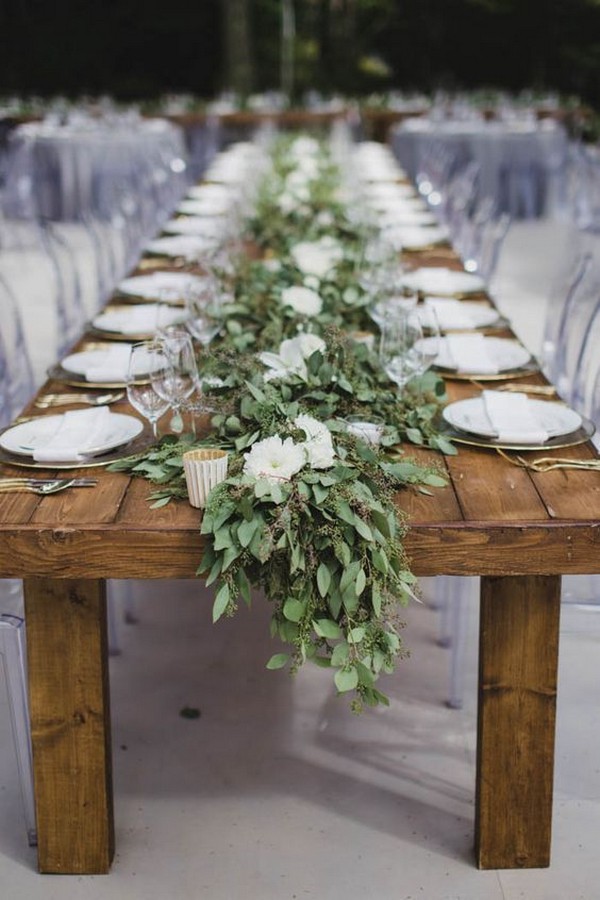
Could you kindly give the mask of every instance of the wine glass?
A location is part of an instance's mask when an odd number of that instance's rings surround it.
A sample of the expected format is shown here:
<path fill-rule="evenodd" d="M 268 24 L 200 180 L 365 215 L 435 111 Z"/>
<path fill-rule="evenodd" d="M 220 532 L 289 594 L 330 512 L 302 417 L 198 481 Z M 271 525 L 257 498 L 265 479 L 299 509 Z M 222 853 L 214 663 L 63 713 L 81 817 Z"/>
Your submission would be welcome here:
<path fill-rule="evenodd" d="M 419 317 L 412 312 L 403 315 L 387 317 L 382 328 L 379 356 L 383 368 L 390 379 L 401 389 L 414 377 L 423 373 L 429 365 L 423 347 L 424 343 L 422 326 Z"/>
<path fill-rule="evenodd" d="M 169 409 L 169 403 L 157 393 L 151 383 L 146 380 L 156 365 L 160 364 L 163 350 L 157 341 L 144 341 L 132 345 L 126 380 L 126 390 L 128 399 L 132 406 L 150 422 L 154 438 L 158 438 L 157 424 L 162 415 Z"/>
<path fill-rule="evenodd" d="M 375 302 L 372 303 L 368 310 L 370 316 L 382 331 L 388 318 L 400 317 L 405 315 L 415 309 L 418 299 L 417 293 L 411 292 L 404 292 L 398 290 L 389 292 L 385 291 L 375 295 Z"/>
<path fill-rule="evenodd" d="M 174 414 L 171 423 L 172 430 L 179 433 L 183 428 L 181 409 L 185 401 L 199 387 L 199 377 L 191 338 L 188 332 L 181 326 L 170 326 L 162 331 L 159 341 L 161 352 L 156 358 L 150 374 L 152 385 L 157 394 L 165 400 L 172 409 Z"/>
<path fill-rule="evenodd" d="M 216 282 L 211 278 L 202 279 L 202 283 L 190 287 L 185 294 L 185 301 L 187 316 L 185 323 L 190 333 L 205 349 L 221 329 L 223 324 L 222 302 Z"/>

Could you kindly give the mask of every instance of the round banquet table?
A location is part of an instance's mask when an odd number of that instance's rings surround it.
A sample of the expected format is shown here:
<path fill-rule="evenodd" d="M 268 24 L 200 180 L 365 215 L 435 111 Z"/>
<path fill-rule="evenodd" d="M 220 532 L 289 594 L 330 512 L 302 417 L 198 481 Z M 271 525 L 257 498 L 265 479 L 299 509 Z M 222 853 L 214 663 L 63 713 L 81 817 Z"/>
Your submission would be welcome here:
<path fill-rule="evenodd" d="M 406 120 L 393 129 L 391 140 L 392 147 L 403 168 L 414 181 L 423 162 L 434 145 L 448 151 L 453 161 L 451 173 L 473 159 L 479 166 L 478 197 L 492 197 L 496 200 L 499 212 L 507 212 L 514 218 L 534 218 L 555 213 L 562 208 L 566 186 L 566 168 L 568 152 L 568 138 L 564 126 L 551 119 L 539 121 L 520 120 L 491 122 L 475 120 L 435 122 L 423 117 Z"/>

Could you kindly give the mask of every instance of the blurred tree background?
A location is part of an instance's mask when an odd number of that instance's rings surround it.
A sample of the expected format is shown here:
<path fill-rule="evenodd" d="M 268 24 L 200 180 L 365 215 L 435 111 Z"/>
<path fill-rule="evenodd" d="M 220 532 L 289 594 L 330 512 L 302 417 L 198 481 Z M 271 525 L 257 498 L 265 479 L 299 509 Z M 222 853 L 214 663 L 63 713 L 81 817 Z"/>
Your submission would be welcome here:
<path fill-rule="evenodd" d="M 243 93 L 280 87 L 282 6 L 287 2 L 295 13 L 294 88 L 297 98 L 310 89 L 356 95 L 391 89 L 429 91 L 439 88 L 455 89 L 487 86 L 515 90 L 526 88 L 575 93 L 594 105 L 600 105 L 600 0 L 202 0 L 193 5 L 184 0 L 106 0 L 94 4 L 80 0 L 2 0 L 0 7 L 0 93 L 18 92 L 83 94 L 108 92 L 127 100 L 168 91 L 189 91 L 206 98 L 229 86 Z"/>

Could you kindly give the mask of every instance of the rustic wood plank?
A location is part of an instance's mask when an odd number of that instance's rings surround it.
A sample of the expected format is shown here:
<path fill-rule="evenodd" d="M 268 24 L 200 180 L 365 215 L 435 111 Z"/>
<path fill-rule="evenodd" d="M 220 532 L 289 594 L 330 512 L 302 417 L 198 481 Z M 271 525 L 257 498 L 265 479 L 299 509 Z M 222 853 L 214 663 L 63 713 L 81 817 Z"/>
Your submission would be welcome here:
<path fill-rule="evenodd" d="M 461 447 L 457 456 L 448 458 L 447 463 L 464 517 L 472 521 L 543 521 L 549 519 L 547 511 L 527 471 L 511 465 L 493 450 L 484 450 Z"/>
<path fill-rule="evenodd" d="M 38 838 L 38 863 L 41 873 L 108 873 L 114 851 L 109 694 L 107 656 L 105 584 L 97 581 L 52 581 L 45 579 L 25 579 L 30 709 Z"/>
<path fill-rule="evenodd" d="M 197 527 L 181 528 L 176 522 L 171 529 L 133 526 L 121 529 L 110 526 L 95 528 L 15 528 L 0 524 L 0 577 L 46 576 L 56 578 L 193 578 L 202 550 L 202 538 Z M 438 574 L 477 575 L 573 574 L 600 572 L 600 523 L 554 522 L 548 523 L 484 523 L 480 525 L 441 521 L 427 525 L 411 522 L 405 540 L 405 547 L 416 574 L 421 576 Z"/>
<path fill-rule="evenodd" d="M 568 519 L 572 518 L 596 520 L 600 517 L 600 471 L 555 470 L 544 473 L 532 473 L 531 477 L 540 496 L 546 505 L 552 518 Z M 533 459 L 548 456 L 568 459 L 597 458 L 595 448 L 590 443 L 579 447 L 567 448 L 550 452 L 541 452 L 533 455 Z"/>
<path fill-rule="evenodd" d="M 442 521 L 459 523 L 463 521 L 463 515 L 453 486 L 446 467 L 444 458 L 437 452 L 407 445 L 403 446 L 405 458 L 414 460 L 422 465 L 438 468 L 442 474 L 448 477 L 448 485 L 443 488 L 432 488 L 430 494 L 424 494 L 416 489 L 406 488 L 397 494 L 396 502 L 405 515 L 409 529 L 412 522 L 437 522 Z"/>
<path fill-rule="evenodd" d="M 481 603 L 478 740 L 476 796 L 476 854 L 479 867 L 488 869 L 542 867 L 549 865 L 550 853 L 560 602 L 560 578 L 535 576 L 526 578 L 487 578 L 482 580 Z"/>
<path fill-rule="evenodd" d="M 172 501 L 165 506 L 158 509 L 151 509 L 151 503 L 148 499 L 151 494 L 160 488 L 140 478 L 134 478 L 119 510 L 118 525 L 125 527 L 131 525 L 142 525 L 147 524 L 151 527 L 171 528 L 175 527 L 192 529 L 199 531 L 202 515 L 201 510 L 194 508 L 186 501 Z"/>
<path fill-rule="evenodd" d="M 32 514 L 30 524 L 45 525 L 50 524 L 55 527 L 68 523 L 68 526 L 92 524 L 105 524 L 114 522 L 129 485 L 130 476 L 118 473 L 106 473 L 102 468 L 84 469 L 85 476 L 97 478 L 98 482 L 95 487 L 73 489 L 45 497 Z"/>

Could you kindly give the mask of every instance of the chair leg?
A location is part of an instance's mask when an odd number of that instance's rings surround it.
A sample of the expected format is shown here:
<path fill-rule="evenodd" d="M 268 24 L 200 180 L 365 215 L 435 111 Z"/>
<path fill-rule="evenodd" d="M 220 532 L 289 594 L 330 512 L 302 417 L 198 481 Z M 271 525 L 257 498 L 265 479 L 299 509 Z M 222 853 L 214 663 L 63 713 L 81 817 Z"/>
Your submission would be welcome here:
<path fill-rule="evenodd" d="M 0 651 L 2 655 L 17 762 L 29 845 L 36 846 L 37 841 L 30 732 L 26 675 L 26 650 L 23 619 L 9 614 L 0 615 Z"/>
<path fill-rule="evenodd" d="M 440 646 L 450 648 L 450 664 L 448 694 L 446 703 L 450 708 L 459 709 L 463 707 L 464 693 L 465 657 L 468 623 L 468 611 L 469 597 L 473 580 L 467 577 L 448 576 L 436 578 L 436 604 L 441 611 L 440 634 L 438 641 Z"/>

